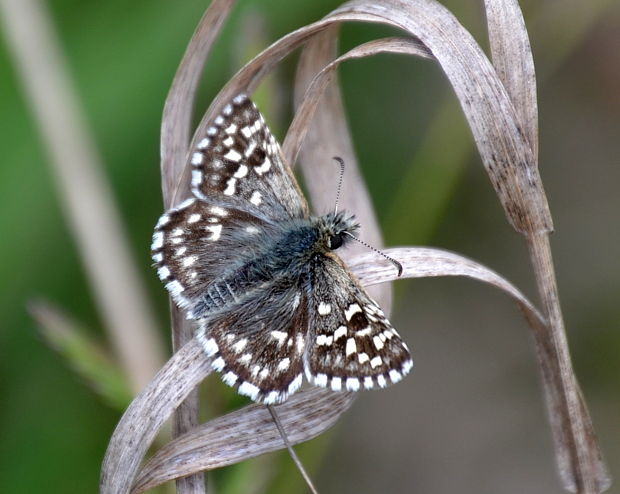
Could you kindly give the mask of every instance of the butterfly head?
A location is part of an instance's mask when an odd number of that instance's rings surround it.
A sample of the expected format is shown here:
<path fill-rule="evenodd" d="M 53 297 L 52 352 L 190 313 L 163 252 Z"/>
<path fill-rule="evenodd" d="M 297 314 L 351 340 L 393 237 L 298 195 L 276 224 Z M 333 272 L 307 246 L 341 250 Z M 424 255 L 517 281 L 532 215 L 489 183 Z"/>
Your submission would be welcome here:
<path fill-rule="evenodd" d="M 343 211 L 333 213 L 329 213 L 319 218 L 317 226 L 320 233 L 320 242 L 326 250 L 336 250 L 350 240 L 360 225 L 356 220 L 354 216 Z"/>

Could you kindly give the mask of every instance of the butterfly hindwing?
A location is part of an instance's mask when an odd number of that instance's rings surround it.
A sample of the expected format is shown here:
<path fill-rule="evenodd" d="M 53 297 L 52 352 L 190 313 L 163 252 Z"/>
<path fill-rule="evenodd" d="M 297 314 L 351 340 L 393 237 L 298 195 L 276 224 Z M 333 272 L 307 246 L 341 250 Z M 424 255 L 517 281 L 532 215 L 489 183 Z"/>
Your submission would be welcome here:
<path fill-rule="evenodd" d="M 206 352 L 212 359 L 212 367 L 222 373 L 222 378 L 225 383 L 236 388 L 240 394 L 248 396 L 253 400 L 267 404 L 280 403 L 301 386 L 303 375 L 303 358 L 305 353 L 308 321 L 307 300 L 301 291 L 282 279 L 259 291 L 246 297 L 243 301 L 227 310 L 216 313 L 202 320 L 197 334 Z"/>
<path fill-rule="evenodd" d="M 215 200 L 271 221 L 308 216 L 307 204 L 289 168 L 284 162 L 279 144 L 266 126 L 262 116 L 252 101 L 244 95 L 239 95 L 226 105 L 221 113 L 207 130 L 207 135 L 197 142 L 197 146 L 191 157 L 192 171 L 192 192 L 197 198 L 211 202 Z"/>
<path fill-rule="evenodd" d="M 313 274 L 312 293 L 309 306 L 310 327 L 314 330 L 310 337 L 305 373 L 309 381 L 318 386 L 329 387 L 337 391 L 346 389 L 353 391 L 383 387 L 401 380 L 412 368 L 412 361 L 407 346 L 385 316 L 383 312 L 359 284 L 336 256 L 326 256 L 325 260 Z"/>

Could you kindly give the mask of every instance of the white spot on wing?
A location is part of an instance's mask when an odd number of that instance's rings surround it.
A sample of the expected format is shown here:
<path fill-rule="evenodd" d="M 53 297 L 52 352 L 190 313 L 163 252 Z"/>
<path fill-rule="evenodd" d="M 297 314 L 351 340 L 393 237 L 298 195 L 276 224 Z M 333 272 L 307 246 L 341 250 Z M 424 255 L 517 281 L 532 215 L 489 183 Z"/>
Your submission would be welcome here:
<path fill-rule="evenodd" d="M 318 373 L 314 378 L 314 384 L 321 387 L 325 387 L 327 384 L 327 375 L 322 373 Z"/>
<path fill-rule="evenodd" d="M 318 313 L 321 315 L 326 315 L 330 314 L 331 310 L 331 305 L 327 303 L 321 302 L 318 307 Z"/>
<path fill-rule="evenodd" d="M 220 371 L 225 367 L 225 363 L 222 357 L 218 357 L 212 362 L 212 366 L 216 371 Z"/>
<path fill-rule="evenodd" d="M 410 359 L 403 364 L 402 371 L 403 375 L 405 375 L 409 373 L 413 366 L 413 363 Z"/>
<path fill-rule="evenodd" d="M 236 178 L 242 178 L 246 176 L 248 172 L 248 168 L 246 165 L 242 164 L 241 164 L 233 176 Z"/>
<path fill-rule="evenodd" d="M 342 387 L 342 379 L 339 377 L 333 377 L 331 382 L 331 386 L 332 390 L 337 391 L 341 391 Z"/>
<path fill-rule="evenodd" d="M 263 163 L 259 166 L 254 168 L 255 171 L 260 175 L 264 174 L 266 172 L 271 168 L 272 164 L 269 158 L 265 156 L 265 159 Z"/>
<path fill-rule="evenodd" d="M 376 335 L 373 338 L 373 340 L 374 344 L 377 349 L 377 350 L 381 350 L 384 346 L 384 344 L 380 337 Z"/>
<path fill-rule="evenodd" d="M 238 376 L 232 372 L 230 371 L 229 371 L 222 376 L 222 380 L 227 384 L 232 387 L 236 382 L 238 378 Z"/>
<path fill-rule="evenodd" d="M 182 263 L 184 267 L 188 267 L 195 263 L 197 260 L 198 259 L 197 256 L 187 256 L 183 261 L 183 263 Z"/>
<path fill-rule="evenodd" d="M 304 338 L 302 334 L 297 334 L 296 341 L 296 346 L 298 353 L 301 353 L 303 351 L 305 344 Z"/>
<path fill-rule="evenodd" d="M 356 344 L 354 338 L 350 338 L 347 340 L 346 347 L 346 351 L 345 349 L 346 356 L 356 353 L 357 349 Z"/>
<path fill-rule="evenodd" d="M 244 156 L 247 158 L 251 156 L 255 149 L 257 145 L 255 141 L 251 141 L 248 145 L 244 152 Z"/>
<path fill-rule="evenodd" d="M 220 237 L 221 235 L 222 227 L 221 223 L 216 225 L 208 225 L 204 228 L 208 231 L 212 232 L 212 236 L 208 239 L 212 241 L 217 241 Z"/>
<path fill-rule="evenodd" d="M 170 291 L 173 296 L 178 296 L 183 290 L 184 292 L 184 287 L 176 280 L 175 280 L 166 284 L 166 288 Z"/>
<path fill-rule="evenodd" d="M 194 165 L 199 165 L 202 163 L 203 159 L 203 154 L 199 152 L 197 152 L 192 155 L 191 164 Z"/>
<path fill-rule="evenodd" d="M 205 137 L 197 144 L 197 148 L 202 150 L 208 147 L 210 143 L 210 139 L 209 139 Z"/>
<path fill-rule="evenodd" d="M 361 337 L 369 335 L 372 332 L 372 328 L 369 326 L 365 328 L 357 331 L 355 334 L 357 337 Z"/>
<path fill-rule="evenodd" d="M 218 352 L 218 346 L 213 338 L 204 339 L 204 332 L 202 331 L 198 333 L 199 340 L 200 339 L 204 349 L 208 356 L 212 356 Z M 201 337 L 202 334 L 202 339 Z"/>
<path fill-rule="evenodd" d="M 395 383 L 399 382 L 402 378 L 402 376 L 397 370 L 393 369 L 389 371 L 389 376 L 393 383 Z"/>
<path fill-rule="evenodd" d="M 217 206 L 211 206 L 210 210 L 212 213 L 223 217 L 227 215 L 228 214 L 226 210 L 224 208 Z"/>
<path fill-rule="evenodd" d="M 282 371 L 286 370 L 290 365 L 290 360 L 288 357 L 283 359 L 279 362 L 277 369 Z"/>
<path fill-rule="evenodd" d="M 281 400 L 281 395 L 280 393 L 276 391 L 272 391 L 267 395 L 266 396 L 263 401 L 264 404 L 272 404 L 276 403 Z"/>
<path fill-rule="evenodd" d="M 199 170 L 192 170 L 192 178 L 191 180 L 192 186 L 197 186 L 201 184 L 202 182 L 203 175 L 201 171 Z"/>
<path fill-rule="evenodd" d="M 365 389 L 371 389 L 374 387 L 374 383 L 371 377 L 365 377 L 364 380 L 364 385 Z"/>
<path fill-rule="evenodd" d="M 157 223 L 156 227 L 159 228 L 163 226 L 169 222 L 170 218 L 171 217 L 167 214 L 163 214 L 159 219 Z"/>
<path fill-rule="evenodd" d="M 300 374 L 295 377 L 295 379 L 289 384 L 288 389 L 288 393 L 291 394 L 293 393 L 301 387 L 302 381 L 302 374 Z"/>
<path fill-rule="evenodd" d="M 359 390 L 360 386 L 359 378 L 351 377 L 346 379 L 346 389 L 351 391 L 355 391 Z"/>
<path fill-rule="evenodd" d="M 238 105 L 242 103 L 247 100 L 247 96 L 244 94 L 239 94 L 233 99 L 233 103 L 237 104 Z"/>
<path fill-rule="evenodd" d="M 236 151 L 232 149 L 231 148 L 224 156 L 224 158 L 228 159 L 231 161 L 238 162 L 241 160 L 242 156 Z"/>
<path fill-rule="evenodd" d="M 345 326 L 340 326 L 334 333 L 333 337 L 334 341 L 338 340 L 341 337 L 346 336 L 347 332 L 347 327 Z"/>
<path fill-rule="evenodd" d="M 238 392 L 243 395 L 247 396 L 254 400 L 256 399 L 260 391 L 258 387 L 248 382 L 243 382 L 238 388 Z"/>
<path fill-rule="evenodd" d="M 170 272 L 168 268 L 165 266 L 161 266 L 157 271 L 160 280 L 164 280 L 166 279 L 170 276 Z"/>
<path fill-rule="evenodd" d="M 358 354 L 358 360 L 360 364 L 362 364 L 370 360 L 370 359 L 367 353 L 363 352 L 362 352 Z"/>
<path fill-rule="evenodd" d="M 236 187 L 236 181 L 237 179 L 233 177 L 228 180 L 226 189 L 222 192 L 224 193 L 222 194 L 231 196 L 235 193 Z"/>
<path fill-rule="evenodd" d="M 238 341 L 232 346 L 233 349 L 236 353 L 240 353 L 246 346 L 248 342 L 247 338 L 243 338 Z"/>
<path fill-rule="evenodd" d="M 162 247 L 163 245 L 163 232 L 159 231 L 153 234 L 152 242 L 151 246 L 152 250 L 156 250 Z"/>
<path fill-rule="evenodd" d="M 250 202 L 256 206 L 258 206 L 260 205 L 262 201 L 262 197 L 260 192 L 258 191 L 253 191 L 251 198 L 250 197 Z"/>
<path fill-rule="evenodd" d="M 333 336 L 328 336 L 324 334 L 321 334 L 317 336 L 316 340 L 316 344 L 321 346 L 326 345 L 328 346 L 332 344 L 333 340 Z"/>
<path fill-rule="evenodd" d="M 271 334 L 273 338 L 277 340 L 279 345 L 283 343 L 287 337 L 288 335 L 286 332 L 274 330 L 275 331 L 271 331 Z"/>
<path fill-rule="evenodd" d="M 354 314 L 363 311 L 357 303 L 352 303 L 346 311 L 345 309 L 345 316 L 347 321 L 350 321 Z"/>
<path fill-rule="evenodd" d="M 375 356 L 370 362 L 371 367 L 374 368 L 381 365 L 382 363 L 382 358 L 379 356 Z"/>
<path fill-rule="evenodd" d="M 226 127 L 225 132 L 231 135 L 235 134 L 237 130 L 237 125 L 233 123 L 231 123 L 231 124 L 227 129 Z"/>
<path fill-rule="evenodd" d="M 197 213 L 195 213 L 191 215 L 190 216 L 188 219 L 188 223 L 193 223 L 197 222 L 201 219 L 201 215 Z"/>

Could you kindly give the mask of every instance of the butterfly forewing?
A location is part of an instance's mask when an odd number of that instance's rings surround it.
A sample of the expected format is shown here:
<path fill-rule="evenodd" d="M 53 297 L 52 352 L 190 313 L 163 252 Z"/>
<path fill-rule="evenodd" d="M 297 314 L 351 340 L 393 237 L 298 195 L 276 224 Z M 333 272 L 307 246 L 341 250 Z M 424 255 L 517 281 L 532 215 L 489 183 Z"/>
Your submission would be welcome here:
<path fill-rule="evenodd" d="M 197 335 L 208 355 L 212 357 L 212 368 L 221 372 L 224 382 L 237 388 L 240 393 L 256 401 L 268 404 L 280 403 L 301 386 L 303 373 L 303 357 L 305 353 L 308 324 L 307 302 L 301 291 L 281 279 L 248 296 L 244 300 L 227 311 L 217 313 L 202 321 Z"/>
<path fill-rule="evenodd" d="M 413 368 L 408 348 L 381 310 L 335 256 L 326 256 L 313 272 L 313 279 L 311 299 L 310 327 L 314 328 L 305 370 L 308 380 L 318 386 L 329 387 L 337 391 L 346 389 L 353 391 L 382 387 L 399 381 Z"/>
<path fill-rule="evenodd" d="M 178 305 L 193 314 L 197 304 L 206 300 L 214 307 L 227 304 L 235 298 L 234 288 L 227 286 L 218 287 L 216 282 L 226 272 L 234 269 L 235 263 L 231 261 L 231 253 L 236 251 L 237 264 L 243 263 L 244 256 L 248 251 L 238 253 L 239 245 L 250 244 L 255 241 L 260 232 L 264 233 L 268 228 L 263 221 L 242 210 L 212 205 L 192 198 L 171 209 L 161 216 L 155 228 L 151 250 L 158 274 Z"/>
<path fill-rule="evenodd" d="M 224 107 L 222 114 L 218 116 L 207 130 L 207 135 L 200 139 L 191 157 L 192 171 L 192 192 L 197 198 L 208 201 L 218 201 L 262 217 L 267 221 L 276 221 L 289 218 L 307 216 L 307 205 L 290 170 L 283 160 L 279 144 L 266 126 L 262 116 L 252 101 L 244 95 L 240 95 Z"/>

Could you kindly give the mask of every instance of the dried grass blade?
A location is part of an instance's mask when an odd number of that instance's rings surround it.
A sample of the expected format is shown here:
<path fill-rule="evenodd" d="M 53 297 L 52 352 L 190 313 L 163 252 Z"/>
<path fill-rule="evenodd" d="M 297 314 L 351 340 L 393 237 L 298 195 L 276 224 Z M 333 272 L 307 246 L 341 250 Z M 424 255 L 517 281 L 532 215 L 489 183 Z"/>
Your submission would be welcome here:
<path fill-rule="evenodd" d="M 551 231 L 552 223 L 542 185 L 531 149 L 521 130 L 514 108 L 507 92 L 490 62 L 472 37 L 460 24 L 448 10 L 433 0 L 385 0 L 379 3 L 368 0 L 353 0 L 334 11 L 334 15 L 350 14 L 368 22 L 378 22 L 398 27 L 417 37 L 430 51 L 437 60 L 455 91 L 473 134 L 484 165 L 509 220 L 516 230 L 525 233 L 532 231 Z"/>
<path fill-rule="evenodd" d="M 0 21 L 29 105 L 35 118 L 49 157 L 49 165 L 56 183 L 57 193 L 88 279 L 103 324 L 133 391 L 137 392 L 148 382 L 164 360 L 163 345 L 157 337 L 157 322 L 127 241 L 127 235 L 98 151 L 78 99 L 51 16 L 44 1 L 0 1 Z M 137 356 L 135 348 L 143 348 Z"/>
<path fill-rule="evenodd" d="M 159 450 L 144 467 L 136 483 L 132 494 L 141 492 L 173 479 L 200 471 L 209 470 L 229 465 L 269 452 L 285 448 L 283 440 L 268 410 L 264 406 L 253 404 L 242 409 L 217 418 L 178 438 Z M 353 403 L 353 393 L 335 393 L 317 388 L 312 388 L 293 395 L 288 401 L 275 407 L 291 444 L 297 444 L 317 436 L 335 424 L 339 417 Z"/>
<path fill-rule="evenodd" d="M 492 61 L 498 75 L 510 97 L 516 112 L 520 124 L 532 151 L 532 155 L 536 163 L 538 154 L 538 114 L 536 90 L 536 78 L 533 58 L 528 35 L 522 13 L 517 0 L 485 0 L 485 4 Z"/>
<path fill-rule="evenodd" d="M 162 119 L 161 136 L 161 162 L 162 186 L 165 209 L 169 208 L 189 195 L 189 181 L 181 181 L 186 162 L 192 131 L 192 119 L 196 93 L 203 69 L 215 40 L 219 34 L 224 23 L 235 4 L 235 0 L 214 0 L 204 14 L 190 41 L 176 74 L 166 100 Z"/>
<path fill-rule="evenodd" d="M 129 492 L 143 457 L 163 424 L 172 413 L 185 398 L 189 392 L 211 372 L 210 363 L 198 341 L 194 339 L 175 354 L 127 409 L 116 428 L 108 446 L 102 467 L 100 486 L 100 494 L 123 494 Z"/>

